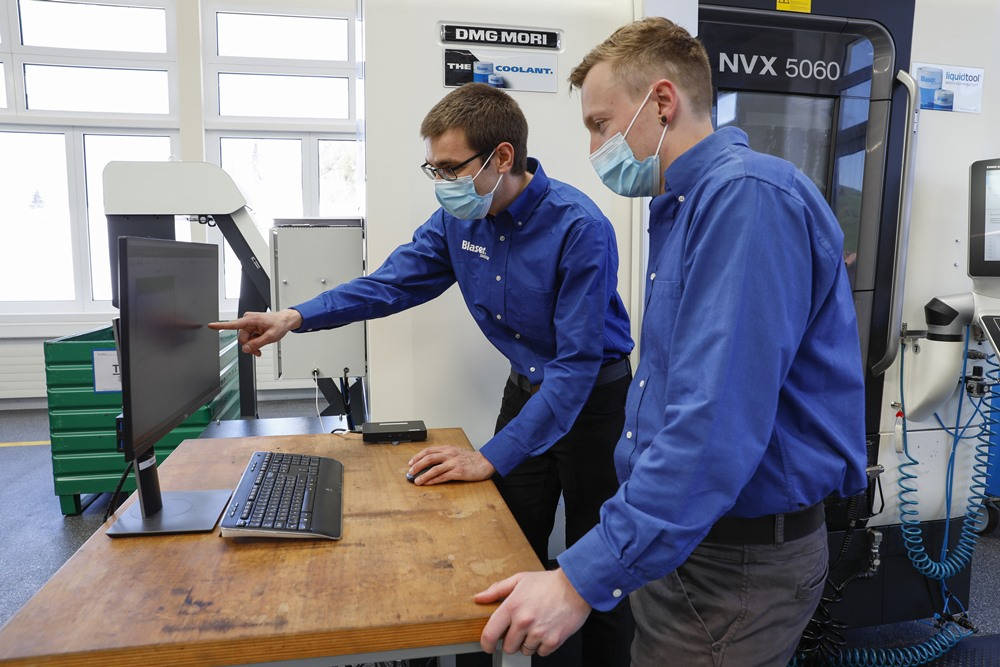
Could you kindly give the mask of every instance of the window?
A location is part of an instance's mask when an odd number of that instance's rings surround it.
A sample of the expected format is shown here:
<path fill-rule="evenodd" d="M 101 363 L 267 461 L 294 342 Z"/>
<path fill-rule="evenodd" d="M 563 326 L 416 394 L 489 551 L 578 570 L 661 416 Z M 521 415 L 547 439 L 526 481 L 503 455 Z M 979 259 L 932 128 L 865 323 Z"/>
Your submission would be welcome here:
<path fill-rule="evenodd" d="M 348 79 L 336 77 L 302 76 L 265 74 L 241 74 L 219 73 L 218 78 L 219 102 L 219 112 L 221 116 L 252 116 L 298 118 L 348 118 Z"/>
<path fill-rule="evenodd" d="M 247 125 L 274 128 L 273 119 L 286 127 L 293 125 L 308 131 L 317 130 L 316 121 L 341 121 L 333 130 L 357 133 L 356 115 L 357 65 L 354 38 L 354 2 L 332 1 L 322 15 L 290 15 L 291 3 L 275 3 L 273 13 L 240 11 L 247 4 L 233 0 L 229 2 L 206 2 L 204 18 L 206 102 L 209 126 L 233 126 L 228 118 L 256 119 Z"/>
<path fill-rule="evenodd" d="M 34 110 L 100 112 L 138 114 L 167 114 L 169 110 L 167 71 L 25 64 L 24 69 L 27 108 Z"/>
<path fill-rule="evenodd" d="M 19 0 L 22 43 L 26 46 L 51 47 L 70 49 L 101 50 L 166 53 L 166 12 L 164 8 L 105 5 L 43 0 Z"/>
<path fill-rule="evenodd" d="M 267 242 L 275 218 L 314 217 L 358 217 L 363 215 L 363 147 L 359 139 L 357 96 L 360 85 L 355 47 L 355 2 L 331 0 L 323 11 L 295 12 L 292 3 L 274 4 L 272 13 L 261 11 L 258 3 L 248 12 L 247 3 L 232 1 L 206 2 L 204 11 L 207 159 L 221 165 L 233 178 L 246 199 L 255 223 Z M 239 296 L 240 266 L 227 245 L 224 255 L 226 297 L 233 300 Z"/>
<path fill-rule="evenodd" d="M 360 157 L 360 147 L 358 143 L 349 141 L 320 139 L 318 143 L 319 153 L 319 212 L 320 216 L 339 217 L 358 217 L 362 216 L 363 200 L 363 183 L 359 175 L 363 173 Z"/>
<path fill-rule="evenodd" d="M 0 156 L 17 156 L 16 160 L 0 159 L 0 181 L 3 185 L 3 193 L 0 197 L 0 226 L 4 231 L 4 242 L 0 247 L 0 301 L 52 301 L 73 300 L 75 296 L 67 171 L 67 153 L 65 137 L 61 133 L 17 132 L 0 131 Z"/>
<path fill-rule="evenodd" d="M 110 311 L 110 271 L 103 203 L 102 170 L 110 159 L 169 160 L 178 131 L 176 95 L 175 0 L 0 0 L 0 157 L 0 226 L 7 236 L 0 257 L 0 313 L 60 314 Z M 187 221 L 178 227 L 182 235 L 189 235 Z"/>
<path fill-rule="evenodd" d="M 164 136 L 85 134 L 83 138 L 90 254 L 92 298 L 98 301 L 111 299 L 109 244 L 107 233 L 107 221 L 104 214 L 103 197 L 103 171 L 108 162 L 121 160 L 162 161 L 168 160 L 171 154 L 170 137 Z"/>
<path fill-rule="evenodd" d="M 218 56 L 335 61 L 348 61 L 348 35 L 349 21 L 345 19 L 249 14 L 217 12 Z"/>

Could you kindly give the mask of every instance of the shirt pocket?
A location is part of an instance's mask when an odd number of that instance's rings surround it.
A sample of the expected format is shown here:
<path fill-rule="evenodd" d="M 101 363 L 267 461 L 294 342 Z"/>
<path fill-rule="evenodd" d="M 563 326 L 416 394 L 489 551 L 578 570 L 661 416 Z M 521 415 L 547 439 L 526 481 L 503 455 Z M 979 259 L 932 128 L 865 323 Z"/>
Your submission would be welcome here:
<path fill-rule="evenodd" d="M 509 324 L 514 331 L 522 336 L 538 341 L 549 341 L 554 340 L 554 321 L 555 291 L 536 290 L 531 288 L 519 286 L 514 290 L 508 290 L 506 297 L 507 308 L 510 319 Z"/>
<path fill-rule="evenodd" d="M 680 281 L 654 280 L 650 290 L 643 319 L 643 329 L 641 355 L 649 354 L 655 372 L 666 372 L 665 364 L 669 354 L 672 341 L 674 337 L 676 321 L 679 304 L 683 290 L 683 285 Z"/>

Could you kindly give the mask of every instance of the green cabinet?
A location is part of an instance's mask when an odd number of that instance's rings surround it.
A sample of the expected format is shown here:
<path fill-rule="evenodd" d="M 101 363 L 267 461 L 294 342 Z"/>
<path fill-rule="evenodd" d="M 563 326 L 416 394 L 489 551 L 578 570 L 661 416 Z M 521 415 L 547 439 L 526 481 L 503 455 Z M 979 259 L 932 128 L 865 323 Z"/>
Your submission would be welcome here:
<path fill-rule="evenodd" d="M 64 514 L 76 514 L 81 511 L 80 494 L 113 491 L 125 467 L 124 455 L 116 450 L 115 419 L 121 411 L 121 391 L 95 391 L 94 351 L 116 349 L 111 327 L 44 342 L 44 351 L 54 488 Z M 191 416 L 156 443 L 155 448 L 158 463 L 165 459 L 182 440 L 199 436 L 210 421 L 239 418 L 237 346 L 235 332 L 220 332 L 220 394 L 196 411 Z M 122 488 L 128 491 L 135 490 L 134 479 L 131 473 Z"/>

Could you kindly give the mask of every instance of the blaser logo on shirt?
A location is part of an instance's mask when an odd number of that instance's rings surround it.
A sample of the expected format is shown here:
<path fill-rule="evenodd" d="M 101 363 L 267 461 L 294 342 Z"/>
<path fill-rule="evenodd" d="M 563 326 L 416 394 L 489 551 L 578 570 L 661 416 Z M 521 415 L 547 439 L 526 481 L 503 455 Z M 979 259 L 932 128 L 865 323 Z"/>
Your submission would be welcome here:
<path fill-rule="evenodd" d="M 479 257 L 485 260 L 489 260 L 485 246 L 476 245 L 467 240 L 463 240 L 461 246 L 462 249 L 473 253 L 477 253 Z"/>

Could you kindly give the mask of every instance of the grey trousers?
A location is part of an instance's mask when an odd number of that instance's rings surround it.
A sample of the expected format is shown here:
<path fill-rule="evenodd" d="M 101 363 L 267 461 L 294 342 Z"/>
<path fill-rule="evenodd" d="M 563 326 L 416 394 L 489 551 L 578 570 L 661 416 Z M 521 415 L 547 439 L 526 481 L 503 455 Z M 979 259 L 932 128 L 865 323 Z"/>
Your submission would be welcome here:
<path fill-rule="evenodd" d="M 677 570 L 642 587 L 630 595 L 636 630 L 631 650 L 632 667 L 785 667 L 793 655 L 801 634 L 821 598 L 828 567 L 827 530 L 823 525 L 810 535 L 778 545 L 728 545 L 703 542 Z"/>

